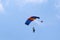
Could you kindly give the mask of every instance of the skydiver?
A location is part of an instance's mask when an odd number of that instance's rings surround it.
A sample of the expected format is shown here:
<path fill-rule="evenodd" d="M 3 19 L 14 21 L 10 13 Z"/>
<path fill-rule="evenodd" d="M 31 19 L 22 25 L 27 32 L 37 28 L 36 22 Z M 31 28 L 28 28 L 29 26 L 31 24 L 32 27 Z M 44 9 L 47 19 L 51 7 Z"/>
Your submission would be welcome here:
<path fill-rule="evenodd" d="M 35 32 L 35 28 L 33 26 L 33 32 Z"/>

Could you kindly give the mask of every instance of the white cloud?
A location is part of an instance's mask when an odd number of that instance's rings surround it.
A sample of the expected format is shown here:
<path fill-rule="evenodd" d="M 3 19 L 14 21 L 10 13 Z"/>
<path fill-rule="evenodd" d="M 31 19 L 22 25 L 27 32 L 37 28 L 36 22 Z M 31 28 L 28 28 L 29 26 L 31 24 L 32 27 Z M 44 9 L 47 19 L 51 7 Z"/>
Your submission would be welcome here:
<path fill-rule="evenodd" d="M 46 3 L 49 1 L 47 0 L 15 0 L 16 7 L 17 6 L 23 6 L 29 3 L 35 4 L 39 4 Z"/>
<path fill-rule="evenodd" d="M 60 8 L 60 0 L 56 0 L 55 5 L 56 8 Z"/>
<path fill-rule="evenodd" d="M 28 3 L 43 3 L 49 1 L 47 0 L 24 0 Z"/>
<path fill-rule="evenodd" d="M 60 19 L 60 15 L 56 15 L 57 18 Z"/>
<path fill-rule="evenodd" d="M 56 0 L 55 3 L 55 5 L 54 5 L 57 13 L 60 14 L 60 0 Z M 60 15 L 56 15 L 57 18 L 60 19 Z"/>
<path fill-rule="evenodd" d="M 10 0 L 6 0 L 5 6 L 8 6 L 10 2 Z"/>
<path fill-rule="evenodd" d="M 0 1 L 1 3 L 1 0 Z"/>
<path fill-rule="evenodd" d="M 57 8 L 60 8 L 60 4 L 55 4 L 56 9 Z"/>
<path fill-rule="evenodd" d="M 1 2 L 0 5 L 0 12 L 3 12 L 4 10 L 4 8 Z"/>
<path fill-rule="evenodd" d="M 0 12 L 3 12 L 4 10 L 3 3 L 2 5 L 2 0 L 0 0 Z"/>

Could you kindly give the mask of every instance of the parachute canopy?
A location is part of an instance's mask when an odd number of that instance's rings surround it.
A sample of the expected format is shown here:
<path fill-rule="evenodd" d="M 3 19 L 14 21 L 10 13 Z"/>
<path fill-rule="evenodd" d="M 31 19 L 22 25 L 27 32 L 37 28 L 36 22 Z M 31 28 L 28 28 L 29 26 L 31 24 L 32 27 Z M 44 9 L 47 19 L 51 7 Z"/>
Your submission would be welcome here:
<path fill-rule="evenodd" d="M 40 17 L 35 16 L 31 16 L 30 19 L 29 17 L 25 23 L 27 25 L 28 25 L 33 21 L 37 19 L 40 19 Z"/>

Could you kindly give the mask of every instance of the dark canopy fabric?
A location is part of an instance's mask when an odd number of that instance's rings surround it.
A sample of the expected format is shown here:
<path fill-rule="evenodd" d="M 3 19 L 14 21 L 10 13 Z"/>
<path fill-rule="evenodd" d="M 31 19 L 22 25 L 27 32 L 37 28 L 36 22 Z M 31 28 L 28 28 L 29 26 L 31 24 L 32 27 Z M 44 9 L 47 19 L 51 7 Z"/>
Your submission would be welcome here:
<path fill-rule="evenodd" d="M 36 19 L 40 19 L 40 17 L 35 16 L 31 16 L 30 19 L 29 17 L 25 23 L 27 25 L 28 25 L 33 21 Z"/>

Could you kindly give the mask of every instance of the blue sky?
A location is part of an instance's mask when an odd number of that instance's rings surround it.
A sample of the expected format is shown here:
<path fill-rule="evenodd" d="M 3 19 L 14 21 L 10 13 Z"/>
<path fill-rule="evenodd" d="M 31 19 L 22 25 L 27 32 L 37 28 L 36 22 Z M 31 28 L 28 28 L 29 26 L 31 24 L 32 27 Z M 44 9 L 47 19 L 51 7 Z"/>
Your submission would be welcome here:
<path fill-rule="evenodd" d="M 0 40 L 60 40 L 60 0 L 0 0 Z M 33 22 L 28 26 L 24 24 L 28 17 L 29 18 L 31 16 L 38 16 L 42 18 L 38 21 L 38 25 L 36 22 Z M 36 30 L 36 33 L 33 33 L 32 31 L 32 27 L 34 26 Z M 40 23 L 41 20 L 45 21 L 42 23 Z"/>

